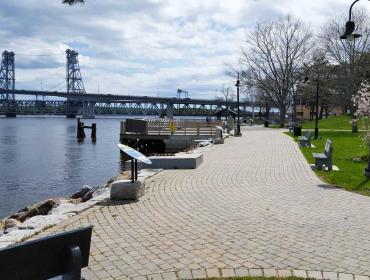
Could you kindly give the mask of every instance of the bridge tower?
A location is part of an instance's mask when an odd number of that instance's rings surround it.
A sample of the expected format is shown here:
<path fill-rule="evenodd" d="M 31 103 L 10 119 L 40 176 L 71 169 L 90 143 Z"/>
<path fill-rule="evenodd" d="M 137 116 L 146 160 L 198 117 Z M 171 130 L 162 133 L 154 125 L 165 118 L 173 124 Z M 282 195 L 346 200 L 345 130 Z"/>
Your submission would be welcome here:
<path fill-rule="evenodd" d="M 71 93 L 82 94 L 86 93 L 83 82 L 79 64 L 78 59 L 78 52 L 68 49 L 66 51 L 66 57 L 67 61 L 66 68 L 66 85 L 67 93 Z M 95 107 L 95 102 L 83 101 L 83 118 L 93 118 L 95 114 L 94 115 Z M 77 115 L 77 110 L 72 101 L 67 99 L 66 106 L 66 112 L 67 118 L 73 118 Z"/>
<path fill-rule="evenodd" d="M 15 56 L 14 52 L 3 51 L 2 56 L 0 71 L 0 88 L 7 90 L 15 90 Z M 8 92 L 4 94 L 1 94 L 0 99 L 5 100 L 6 110 L 6 117 L 16 117 L 16 108 L 15 97 L 14 93 L 10 95 Z"/>
<path fill-rule="evenodd" d="M 66 67 L 66 79 L 67 83 L 66 85 L 67 93 L 86 93 L 83 82 L 78 60 L 78 52 L 68 49 L 66 51 L 67 64 Z"/>

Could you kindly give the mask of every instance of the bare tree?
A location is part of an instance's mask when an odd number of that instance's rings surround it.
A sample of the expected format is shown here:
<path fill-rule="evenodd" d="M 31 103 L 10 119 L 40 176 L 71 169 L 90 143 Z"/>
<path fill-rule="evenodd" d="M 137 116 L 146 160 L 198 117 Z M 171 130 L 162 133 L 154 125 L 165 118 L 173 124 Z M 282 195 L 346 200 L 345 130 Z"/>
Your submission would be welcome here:
<path fill-rule="evenodd" d="M 242 52 L 241 64 L 244 69 L 242 72 L 242 79 L 243 83 L 261 90 L 268 101 L 279 109 L 280 113 L 280 118 L 279 123 L 280 127 L 284 127 L 285 116 L 291 103 L 294 86 L 301 77 L 299 75 L 302 66 L 312 46 L 311 41 L 312 36 L 310 28 L 301 21 L 289 16 L 285 18 L 268 24 L 258 24 L 253 32 L 249 33 L 246 41 L 247 45 Z"/>
<path fill-rule="evenodd" d="M 342 80 L 341 87 L 337 87 L 337 90 L 341 91 L 344 96 L 350 110 L 353 119 L 355 119 L 355 114 L 356 109 L 351 102 L 351 98 L 358 90 L 363 79 L 366 78 L 367 70 L 369 66 L 367 56 L 370 49 L 370 30 L 368 27 L 370 23 L 369 17 L 366 12 L 357 10 L 354 14 L 354 21 L 356 22 L 357 30 L 363 36 L 351 42 L 339 39 L 344 30 L 345 22 L 343 17 L 330 19 L 324 26 L 319 37 L 324 51 L 326 52 L 331 62 L 338 64 L 338 69 Z M 357 126 L 356 121 L 353 121 L 352 132 L 357 132 Z"/>
<path fill-rule="evenodd" d="M 227 86 L 223 85 L 222 90 L 221 88 L 222 99 L 226 101 L 226 102 L 230 102 L 234 101 L 235 97 L 235 94 L 232 87 L 231 86 Z"/>

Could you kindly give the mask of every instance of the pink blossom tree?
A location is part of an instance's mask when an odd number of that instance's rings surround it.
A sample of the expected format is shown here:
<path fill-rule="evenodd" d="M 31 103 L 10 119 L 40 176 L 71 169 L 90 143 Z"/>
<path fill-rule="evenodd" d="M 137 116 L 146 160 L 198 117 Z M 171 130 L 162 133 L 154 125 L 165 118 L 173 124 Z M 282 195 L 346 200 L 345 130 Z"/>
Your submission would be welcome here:
<path fill-rule="evenodd" d="M 363 137 L 363 141 L 364 145 L 368 148 L 369 155 L 368 166 L 365 170 L 365 175 L 370 178 L 370 121 L 370 84 L 366 80 L 363 81 L 359 90 L 356 95 L 352 96 L 352 101 L 356 109 L 355 114 L 356 117 L 361 119 L 364 124 L 365 132 Z"/>

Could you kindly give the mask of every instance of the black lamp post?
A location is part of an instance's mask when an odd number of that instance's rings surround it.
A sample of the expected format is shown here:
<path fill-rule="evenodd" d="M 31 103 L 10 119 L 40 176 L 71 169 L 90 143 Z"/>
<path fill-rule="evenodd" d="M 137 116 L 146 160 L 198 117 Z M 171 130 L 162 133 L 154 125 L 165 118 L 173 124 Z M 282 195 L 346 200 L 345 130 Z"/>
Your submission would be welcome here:
<path fill-rule="evenodd" d="M 319 114 L 318 116 L 319 104 L 319 71 L 318 71 L 316 83 L 316 105 L 315 124 L 314 139 L 317 140 L 318 138 L 319 129 L 318 126 L 318 120 Z"/>
<path fill-rule="evenodd" d="M 341 39 L 349 41 L 352 41 L 357 38 L 360 38 L 362 35 L 355 32 L 355 24 L 352 20 L 352 9 L 355 3 L 356 3 L 361 0 L 355 0 L 350 7 L 349 14 L 349 21 L 346 22 L 345 29 L 345 33 L 339 38 Z"/>
<path fill-rule="evenodd" d="M 240 123 L 240 110 L 239 97 L 239 93 L 240 83 L 239 72 L 238 75 L 237 81 L 235 85 L 237 88 L 237 126 L 235 135 L 237 136 L 241 136 Z"/>

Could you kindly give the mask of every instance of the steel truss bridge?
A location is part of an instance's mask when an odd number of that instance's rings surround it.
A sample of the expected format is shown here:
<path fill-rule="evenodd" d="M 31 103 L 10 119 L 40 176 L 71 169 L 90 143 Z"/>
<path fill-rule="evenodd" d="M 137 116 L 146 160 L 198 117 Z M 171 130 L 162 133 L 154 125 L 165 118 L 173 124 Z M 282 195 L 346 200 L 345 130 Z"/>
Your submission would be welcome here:
<path fill-rule="evenodd" d="M 21 90 L 6 90 L 0 89 L 0 95 L 13 94 L 16 96 L 35 96 L 63 98 L 65 100 L 49 100 L 45 101 L 26 99 L 21 100 L 17 98 L 14 100 L 0 99 L 0 114 L 4 114 L 8 116 L 15 116 L 18 114 L 42 114 L 65 115 L 68 117 L 74 117 L 80 113 L 85 118 L 93 118 L 98 115 L 166 115 L 170 118 L 174 116 L 204 116 L 213 115 L 217 112 L 226 108 L 237 111 L 237 103 L 222 100 L 179 98 L 154 97 L 146 96 L 118 95 L 82 93 L 75 93 Z M 261 105 L 249 102 L 240 102 L 240 107 L 241 116 L 249 115 L 248 110 L 251 106 L 258 107 Z"/>

